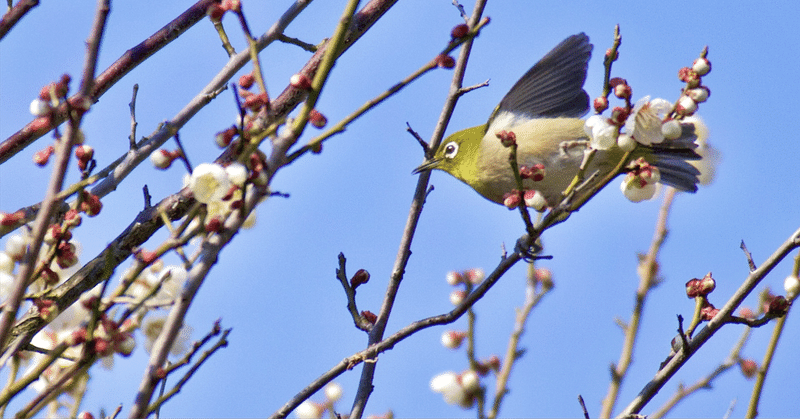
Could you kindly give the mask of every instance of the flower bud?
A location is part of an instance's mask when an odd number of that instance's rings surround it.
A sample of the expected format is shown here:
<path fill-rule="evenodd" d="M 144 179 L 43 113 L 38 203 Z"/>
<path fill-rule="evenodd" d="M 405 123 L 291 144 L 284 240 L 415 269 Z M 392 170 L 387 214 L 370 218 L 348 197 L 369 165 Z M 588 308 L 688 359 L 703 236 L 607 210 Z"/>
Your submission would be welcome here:
<path fill-rule="evenodd" d="M 457 306 L 463 301 L 466 296 L 466 292 L 462 290 L 454 290 L 449 294 L 449 299 L 452 305 Z"/>
<path fill-rule="evenodd" d="M 630 110 L 628 108 L 620 107 L 615 107 L 612 111 L 610 120 L 612 124 L 620 126 L 624 125 L 627 119 L 630 114 Z"/>
<path fill-rule="evenodd" d="M 527 166 L 522 166 L 520 169 L 520 175 L 522 179 L 530 179 L 536 182 L 543 181 L 545 174 L 545 168 L 543 164 L 539 163 L 529 167 Z"/>
<path fill-rule="evenodd" d="M 469 31 L 469 26 L 465 24 L 461 24 L 454 27 L 451 32 L 451 37 L 455 39 L 461 38 L 465 36 Z"/>
<path fill-rule="evenodd" d="M 452 271 L 447 273 L 446 277 L 446 281 L 449 285 L 454 286 L 463 283 L 464 281 L 462 274 L 459 272 Z"/>
<path fill-rule="evenodd" d="M 69 228 L 76 227 L 80 225 L 82 221 L 82 217 L 81 217 L 79 212 L 75 209 L 69 209 L 65 215 L 64 220 L 64 227 Z"/>
<path fill-rule="evenodd" d="M 228 146 L 232 141 L 234 137 L 238 132 L 237 128 L 232 126 L 225 130 L 217 133 L 215 136 L 215 142 L 218 147 L 223 148 Z"/>
<path fill-rule="evenodd" d="M 480 284 L 485 278 L 485 272 L 479 268 L 470 269 L 465 272 L 465 276 L 467 281 L 474 285 Z"/>
<path fill-rule="evenodd" d="M 597 113 L 601 113 L 607 109 L 608 109 L 609 105 L 608 99 L 603 96 L 601 96 L 594 99 L 593 104 L 594 109 Z"/>
<path fill-rule="evenodd" d="M 136 259 L 145 264 L 149 264 L 156 260 L 157 256 L 156 252 L 150 251 L 141 247 L 135 254 Z"/>
<path fill-rule="evenodd" d="M 459 378 L 462 386 L 469 394 L 474 394 L 480 390 L 480 380 L 478 375 L 475 371 L 470 369 L 462 373 Z"/>
<path fill-rule="evenodd" d="M 615 96 L 622 99 L 630 99 L 632 95 L 632 88 L 627 84 L 620 84 L 615 86 L 613 90 Z"/>
<path fill-rule="evenodd" d="M 718 314 L 720 310 L 715 308 L 712 304 L 708 303 L 701 308 L 700 315 L 702 320 L 710 321 Z"/>
<path fill-rule="evenodd" d="M 463 341 L 466 337 L 466 332 L 449 330 L 444 332 L 441 337 L 441 342 L 444 347 L 450 349 L 458 349 L 461 345 Z"/>
<path fill-rule="evenodd" d="M 701 57 L 696 59 L 693 63 L 692 67 L 692 71 L 693 71 L 700 76 L 703 76 L 707 74 L 711 71 L 711 64 L 709 60 Z"/>
<path fill-rule="evenodd" d="M 503 205 L 509 209 L 513 209 L 518 207 L 522 201 L 517 190 L 512 190 L 511 192 L 504 194 L 503 199 Z"/>
<path fill-rule="evenodd" d="M 97 195 L 92 194 L 84 190 L 83 196 L 83 200 L 80 205 L 80 210 L 90 217 L 93 217 L 99 214 L 102 209 L 102 203 Z"/>
<path fill-rule="evenodd" d="M 790 305 L 788 301 L 785 297 L 781 296 L 775 296 L 770 302 L 767 310 L 766 315 L 770 317 L 783 317 L 788 311 Z"/>
<path fill-rule="evenodd" d="M 705 86 L 699 86 L 695 88 L 686 91 L 686 95 L 692 99 L 695 103 L 701 103 L 706 101 L 710 95 L 710 89 Z"/>
<path fill-rule="evenodd" d="M 247 108 L 255 112 L 262 107 L 268 104 L 269 100 L 267 93 L 263 92 L 257 94 L 253 94 L 246 97 L 243 103 L 243 107 Z"/>
<path fill-rule="evenodd" d="M 87 333 L 85 328 L 80 328 L 71 332 L 65 339 L 64 343 L 70 346 L 80 345 L 86 341 Z"/>
<path fill-rule="evenodd" d="M 240 76 L 238 83 L 241 88 L 246 89 L 250 89 L 250 87 L 254 84 L 255 78 L 255 77 L 252 72 Z"/>
<path fill-rule="evenodd" d="M 296 88 L 304 90 L 309 90 L 312 86 L 311 81 L 305 74 L 299 73 L 291 76 L 290 81 L 290 85 Z"/>
<path fill-rule="evenodd" d="M 691 97 L 684 95 L 678 101 L 676 108 L 677 113 L 683 116 L 689 116 L 693 114 L 697 109 L 697 104 Z"/>
<path fill-rule="evenodd" d="M 516 137 L 515 132 L 511 131 L 500 130 L 495 133 L 495 136 L 500 139 L 501 143 L 504 147 L 510 147 L 516 144 Z"/>
<path fill-rule="evenodd" d="M 700 82 L 700 76 L 694 71 L 690 68 L 684 67 L 679 70 L 678 76 L 680 80 L 686 83 L 689 88 L 693 88 L 699 86 Z"/>
<path fill-rule="evenodd" d="M 56 253 L 56 261 L 61 269 L 66 269 L 75 265 L 78 263 L 78 257 L 75 252 L 76 252 L 76 248 L 74 244 L 69 242 L 61 242 L 58 246 Z"/>
<path fill-rule="evenodd" d="M 455 65 L 455 61 L 451 56 L 444 54 L 439 54 L 435 59 L 435 61 L 438 67 L 442 68 L 449 69 L 453 68 Z"/>
<path fill-rule="evenodd" d="M 315 109 L 312 109 L 309 114 L 309 120 L 312 125 L 317 128 L 324 128 L 327 123 L 327 118 L 323 114 L 319 112 Z"/>
<path fill-rule="evenodd" d="M 542 193 L 537 190 L 526 190 L 523 197 L 524 202 L 526 206 L 532 208 L 538 212 L 544 211 L 547 206 L 547 202 Z"/>
<path fill-rule="evenodd" d="M 50 113 L 51 109 L 49 101 L 43 100 L 39 98 L 35 98 L 31 103 L 29 109 L 30 112 L 33 116 L 40 117 L 48 115 Z"/>
<path fill-rule="evenodd" d="M 376 323 L 377 319 L 377 315 L 369 311 L 361 311 L 361 316 L 370 323 L 374 325 Z"/>
<path fill-rule="evenodd" d="M 51 145 L 35 153 L 33 159 L 34 163 L 40 167 L 44 166 L 48 163 L 49 159 L 54 153 L 55 150 L 53 146 Z"/>
<path fill-rule="evenodd" d="M 350 280 L 350 284 L 353 289 L 357 288 L 359 286 L 368 282 L 370 278 L 370 275 L 368 271 L 364 269 L 359 269 L 353 276 Z"/>
<path fill-rule="evenodd" d="M 758 366 L 757 362 L 751 359 L 743 359 L 739 361 L 739 366 L 742 373 L 747 379 L 751 379 L 755 376 L 758 371 L 759 366 Z"/>
<path fill-rule="evenodd" d="M 213 3 L 207 8 L 206 13 L 212 22 L 220 22 L 226 10 L 222 8 L 219 4 Z"/>
<path fill-rule="evenodd" d="M 222 229 L 223 221 L 221 217 L 218 215 L 214 216 L 207 220 L 204 226 L 206 233 L 218 233 Z"/>
<path fill-rule="evenodd" d="M 155 168 L 159 169 L 164 170 L 170 167 L 175 158 L 171 152 L 167 150 L 163 149 L 159 149 L 150 154 L 150 159 Z"/>

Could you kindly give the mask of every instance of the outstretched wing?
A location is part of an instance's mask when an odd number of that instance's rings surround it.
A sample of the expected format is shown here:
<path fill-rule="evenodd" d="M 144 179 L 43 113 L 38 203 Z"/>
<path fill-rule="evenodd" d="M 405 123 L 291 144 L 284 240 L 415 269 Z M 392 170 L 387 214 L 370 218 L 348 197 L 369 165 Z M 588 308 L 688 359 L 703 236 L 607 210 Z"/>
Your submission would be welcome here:
<path fill-rule="evenodd" d="M 491 126 L 493 121 L 498 115 L 507 113 L 515 117 L 532 118 L 581 117 L 589 110 L 589 96 L 583 89 L 589 61 L 593 47 L 587 35 L 581 33 L 569 37 L 555 47 L 520 78 L 501 101 L 486 125 Z"/>

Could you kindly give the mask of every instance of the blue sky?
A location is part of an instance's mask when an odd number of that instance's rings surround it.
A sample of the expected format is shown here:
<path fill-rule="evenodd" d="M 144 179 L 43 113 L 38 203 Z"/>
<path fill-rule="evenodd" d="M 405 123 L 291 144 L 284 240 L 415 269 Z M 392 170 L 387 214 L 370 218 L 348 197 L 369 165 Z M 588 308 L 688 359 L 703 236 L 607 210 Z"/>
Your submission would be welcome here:
<path fill-rule="evenodd" d="M 493 19 L 476 40 L 465 84 L 490 81 L 490 86 L 465 95 L 458 104 L 448 132 L 482 123 L 513 82 L 544 54 L 568 35 L 586 31 L 595 45 L 585 88 L 594 97 L 602 89 L 602 54 L 611 44 L 614 24 L 620 24 L 624 41 L 614 75 L 628 79 L 635 99 L 648 95 L 675 101 L 682 87 L 676 76 L 708 44 L 713 70 L 703 81 L 713 93 L 700 111 L 722 156 L 715 183 L 693 195 L 678 195 L 670 221 L 670 233 L 660 259 L 665 282 L 649 298 L 633 366 L 619 398 L 624 407 L 655 373 L 676 330 L 675 314 L 690 316 L 694 303 L 685 297 L 684 282 L 712 271 L 718 285 L 710 300 L 720 307 L 747 276 L 747 263 L 738 245 L 743 239 L 759 264 L 800 225 L 798 182 L 800 147 L 793 125 L 800 86 L 796 74 L 800 46 L 795 25 L 800 12 L 794 2 L 702 2 L 681 7 L 670 3 L 532 2 L 489 2 L 485 14 Z M 325 144 L 323 153 L 304 157 L 277 175 L 272 187 L 292 197 L 271 199 L 258 208 L 258 225 L 236 237 L 204 284 L 187 318 L 197 339 L 221 316 L 223 327 L 233 327 L 229 346 L 215 355 L 162 413 L 167 416 L 246 417 L 269 415 L 316 377 L 365 346 L 366 336 L 352 326 L 341 287 L 334 276 L 339 251 L 348 257 L 348 273 L 364 267 L 373 277 L 358 290 L 359 309 L 378 312 L 417 179 L 409 173 L 423 160 L 420 147 L 405 131 L 407 122 L 427 140 L 439 115 L 452 73 L 441 69 L 414 84 Z M 647 251 L 660 201 L 631 204 L 618 191 L 616 181 L 578 213 L 542 237 L 557 287 L 533 313 L 522 344 L 528 351 L 513 372 L 501 415 L 511 417 L 580 416 L 576 396 L 581 393 L 594 417 L 608 386 L 608 365 L 618 359 L 623 337 L 613 319 L 629 317 L 636 285 L 636 253 Z M 479 266 L 489 272 L 498 262 L 503 244 L 510 247 L 524 230 L 519 215 L 486 200 L 455 179 L 438 171 L 412 247 L 413 252 L 387 333 L 416 320 L 450 310 L 445 273 Z M 211 23 L 205 20 L 146 62 L 107 92 L 83 121 L 86 135 L 101 168 L 126 151 L 130 126 L 128 107 L 133 83 L 140 85 L 137 107 L 139 137 L 153 132 L 159 122 L 173 117 L 227 61 Z M 408 0 L 400 2 L 338 62 L 316 107 L 334 122 L 434 57 L 461 19 L 449 0 Z M 31 119 L 27 106 L 42 86 L 66 72 L 73 75 L 75 90 L 94 4 L 82 1 L 68 8 L 44 2 L 0 43 L 0 138 L 5 139 Z M 367 414 L 381 414 L 391 409 L 400 417 L 473 417 L 473 412 L 450 406 L 428 388 L 430 378 L 442 371 L 466 369 L 464 352 L 451 352 L 439 344 L 442 327 L 420 332 L 381 356 Z M 177 165 L 163 173 L 145 164 L 104 201 L 104 212 L 75 231 L 88 261 L 140 211 L 142 185 L 146 183 L 155 201 L 180 189 L 183 168 Z M 188 7 L 190 2 L 113 3 L 99 64 L 100 70 Z M 476 307 L 478 357 L 504 353 L 516 308 L 523 300 L 525 267 L 519 264 Z M 791 315 L 765 387 L 760 410 L 763 417 L 800 416 L 796 387 L 799 367 L 800 327 Z M 85 408 L 129 409 L 148 356 L 139 348 L 131 358 L 117 359 L 113 371 L 94 368 Z M 50 169 L 33 168 L 30 157 L 49 140 L 43 139 L 0 167 L 0 210 L 9 212 L 40 200 Z M 714 383 L 714 389 L 696 394 L 673 412 L 674 416 L 719 417 L 734 403 L 733 417 L 744 415 L 753 384 L 734 369 Z M 212 135 L 232 123 L 236 111 L 230 92 L 225 92 L 180 131 L 194 165 L 218 156 Z M 698 352 L 642 413 L 652 412 L 668 398 L 680 382 L 693 383 L 726 357 L 743 328 L 728 325 Z M 286 34 L 314 44 L 333 33 L 342 2 L 317 0 L 289 28 Z M 270 94 L 277 95 L 309 56 L 293 46 L 274 45 L 260 54 Z M 253 32 L 263 33 L 291 2 L 283 0 L 267 4 L 243 2 Z M 754 331 L 743 355 L 761 360 L 772 325 Z M 359 368 L 338 378 L 346 391 L 340 409 L 349 412 L 360 372 Z M 787 259 L 761 284 L 779 292 L 792 264 Z M 224 20 L 238 50 L 244 43 L 233 18 Z M 151 248 L 166 236 L 161 231 L 150 243 Z M 450 328 L 466 328 L 464 318 Z M 756 306 L 756 294 L 744 304 Z"/>

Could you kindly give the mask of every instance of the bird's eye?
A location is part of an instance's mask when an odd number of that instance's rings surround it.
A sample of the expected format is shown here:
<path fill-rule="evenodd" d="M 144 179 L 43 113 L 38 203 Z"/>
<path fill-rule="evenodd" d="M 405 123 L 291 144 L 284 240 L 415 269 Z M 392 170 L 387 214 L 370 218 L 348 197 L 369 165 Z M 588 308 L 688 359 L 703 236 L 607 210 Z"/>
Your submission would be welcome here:
<path fill-rule="evenodd" d="M 458 148 L 459 148 L 457 143 L 453 141 L 454 142 L 450 142 L 445 145 L 444 153 L 444 157 L 448 159 L 452 159 L 456 156 L 458 152 Z"/>

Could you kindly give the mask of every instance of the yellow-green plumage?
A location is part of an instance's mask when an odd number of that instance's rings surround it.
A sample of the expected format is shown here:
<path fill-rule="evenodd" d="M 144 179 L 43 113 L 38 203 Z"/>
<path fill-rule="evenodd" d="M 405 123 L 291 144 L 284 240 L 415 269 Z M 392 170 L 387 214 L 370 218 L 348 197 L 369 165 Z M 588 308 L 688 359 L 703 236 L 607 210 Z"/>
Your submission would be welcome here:
<path fill-rule="evenodd" d="M 486 124 L 458 131 L 445 139 L 430 160 L 417 168 L 415 172 L 433 169 L 442 170 L 464 182 L 490 201 L 502 204 L 504 195 L 517 187 L 509 161 L 510 149 L 503 146 L 496 134 L 501 130 L 513 132 L 516 137 L 518 162 L 520 166 L 544 165 L 545 171 L 544 179 L 540 181 L 524 180 L 523 187 L 540 191 L 551 206 L 560 201 L 561 195 L 578 172 L 589 139 L 584 130 L 584 121 L 578 118 L 587 112 L 589 99 L 583 87 L 592 47 L 586 34 L 578 34 L 564 40 L 528 71 L 512 88 L 496 108 Z M 644 157 L 661 169 L 662 181 L 683 190 L 695 190 L 697 171 L 684 160 L 697 158 L 690 145 L 694 132 L 687 132 L 682 141 L 670 147 L 637 147 L 633 158 Z M 617 147 L 597 152 L 586 172 L 608 173 L 625 154 Z"/>

